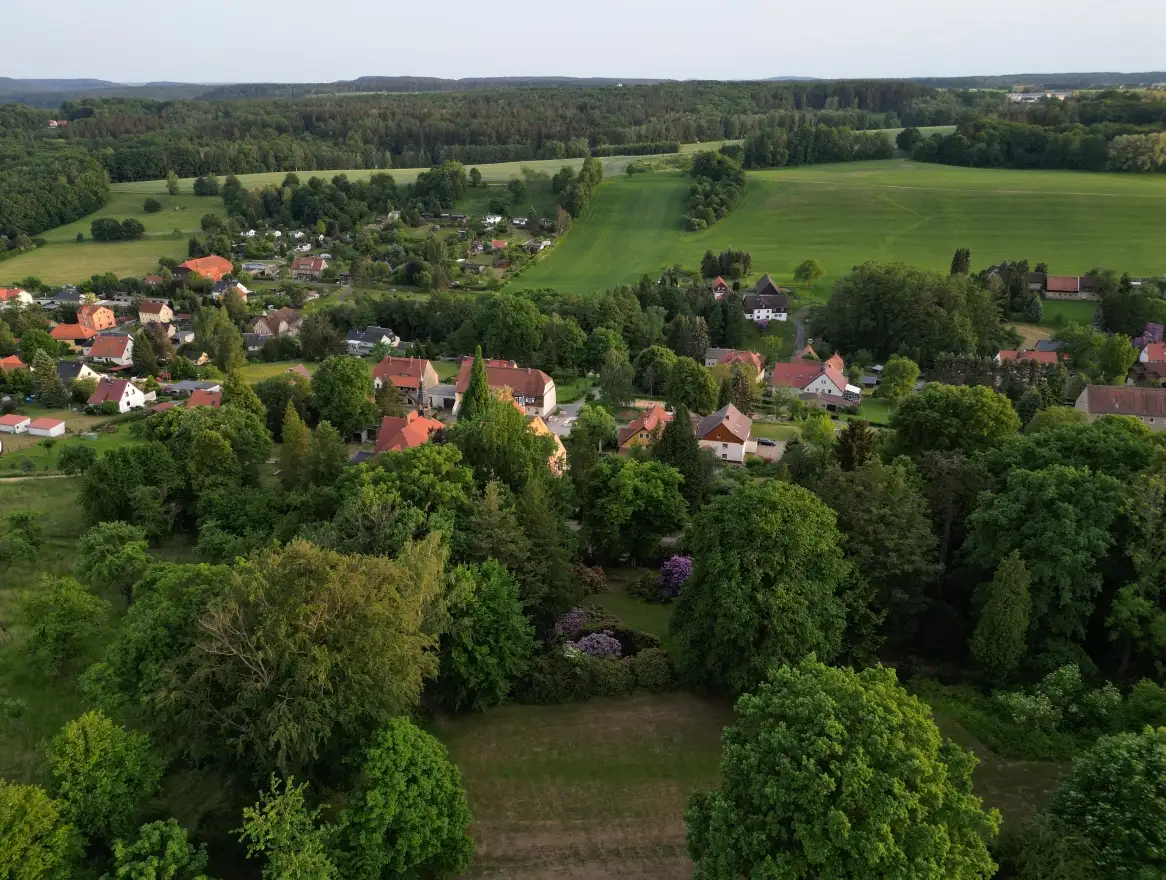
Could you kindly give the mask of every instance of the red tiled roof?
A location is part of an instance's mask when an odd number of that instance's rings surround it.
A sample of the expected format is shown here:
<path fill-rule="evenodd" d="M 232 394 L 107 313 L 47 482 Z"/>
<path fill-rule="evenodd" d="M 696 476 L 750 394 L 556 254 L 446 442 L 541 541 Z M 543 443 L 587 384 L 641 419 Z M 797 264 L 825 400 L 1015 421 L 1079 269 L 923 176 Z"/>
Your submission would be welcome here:
<path fill-rule="evenodd" d="M 22 361 L 18 355 L 12 355 L 0 359 L 0 373 L 11 369 L 27 369 L 27 365 Z"/>
<path fill-rule="evenodd" d="M 1029 351 L 1025 350 L 1001 350 L 997 356 L 1001 363 L 1009 362 L 1017 360 L 1022 361 L 1036 361 L 1045 364 L 1050 364 L 1055 365 L 1058 360 L 1058 352 Z"/>
<path fill-rule="evenodd" d="M 8 415 L 0 416 L 0 425 L 12 427 L 16 427 L 24 424 L 29 421 L 29 417 L 24 415 L 14 414 L 10 414 Z"/>
<path fill-rule="evenodd" d="M 416 389 L 420 388 L 424 373 L 430 362 L 424 359 L 387 356 L 373 368 L 374 379 L 378 379 L 384 382 L 387 378 L 398 388 Z"/>
<path fill-rule="evenodd" d="M 293 260 L 291 267 L 292 271 L 303 271 L 322 272 L 327 266 L 327 261 L 318 257 L 298 257 Z"/>
<path fill-rule="evenodd" d="M 50 335 L 55 339 L 59 341 L 71 341 L 79 339 L 88 339 L 96 336 L 97 331 L 91 328 L 83 326 L 79 324 L 58 324 L 50 330 Z"/>
<path fill-rule="evenodd" d="M 722 277 L 718 276 L 713 280 L 712 285 L 713 288 L 716 289 L 723 287 L 727 288 L 728 286 Z"/>
<path fill-rule="evenodd" d="M 107 401 L 120 402 L 128 384 L 128 380 L 111 380 L 102 378 L 99 382 L 95 391 L 88 401 L 88 405 L 97 405 Z"/>
<path fill-rule="evenodd" d="M 209 406 L 213 408 L 218 408 L 221 403 L 222 391 L 210 391 L 199 389 L 194 391 L 186 401 L 185 408 L 190 409 L 199 406 Z"/>
<path fill-rule="evenodd" d="M 752 420 L 739 411 L 733 404 L 727 404 L 726 406 L 701 420 L 696 429 L 696 435 L 698 439 L 703 439 L 718 427 L 723 426 L 735 437 L 743 443 L 749 439 L 751 431 Z"/>
<path fill-rule="evenodd" d="M 844 360 L 839 354 L 835 353 L 824 362 L 827 369 L 832 369 L 841 374 L 845 372 L 845 364 Z"/>
<path fill-rule="evenodd" d="M 496 250 L 505 249 L 507 246 L 507 242 L 503 240 L 491 240 L 490 244 L 492 248 Z"/>
<path fill-rule="evenodd" d="M 179 268 L 183 268 L 195 273 L 217 281 L 225 274 L 230 273 L 233 269 L 232 263 L 224 258 L 216 255 L 194 259 L 192 259 L 180 264 Z"/>
<path fill-rule="evenodd" d="M 619 430 L 618 439 L 619 445 L 622 446 L 630 439 L 643 431 L 649 432 L 654 438 L 658 436 L 657 432 L 662 431 L 663 426 L 671 422 L 675 414 L 667 412 L 660 404 L 654 404 L 638 418 L 632 422 L 626 427 Z"/>
<path fill-rule="evenodd" d="M 1115 414 L 1141 417 L 1148 416 L 1158 417 L 1166 416 L 1166 389 L 1129 386 L 1088 385 L 1084 393 L 1087 411 L 1093 415 Z"/>
<path fill-rule="evenodd" d="M 489 388 L 496 389 L 507 387 L 517 396 L 541 399 L 544 395 L 544 390 L 552 381 L 548 375 L 540 370 L 514 366 L 512 362 L 486 360 L 485 364 Z M 464 393 L 468 385 L 473 363 L 473 358 L 462 361 L 455 388 L 458 393 Z"/>
<path fill-rule="evenodd" d="M 1146 345 L 1143 351 L 1146 361 L 1155 362 L 1166 361 L 1166 343 L 1159 342 L 1157 343 L 1150 343 Z"/>
<path fill-rule="evenodd" d="M 26 292 L 20 288 L 14 288 L 0 287 L 0 302 L 4 302 L 10 299 L 14 299 L 19 297 Z"/>
<path fill-rule="evenodd" d="M 762 372 L 762 358 L 757 352 L 748 351 L 730 350 L 720 357 L 718 363 L 723 364 L 735 364 L 739 363 L 752 365 L 756 371 L 759 378 Z"/>
<path fill-rule="evenodd" d="M 174 401 L 165 401 L 150 407 L 148 411 L 156 413 L 164 412 L 178 405 L 178 402 Z"/>
<path fill-rule="evenodd" d="M 1050 275 L 1047 276 L 1045 288 L 1047 292 L 1072 293 L 1080 292 L 1080 278 L 1077 276 L 1058 276 Z"/>
<path fill-rule="evenodd" d="M 50 430 L 65 424 L 63 420 L 47 417 L 44 417 L 33 420 L 29 426 L 30 429 L 45 430 Z"/>
<path fill-rule="evenodd" d="M 375 450 L 378 454 L 385 452 L 413 448 L 427 443 L 432 433 L 445 427 L 441 422 L 420 415 L 415 410 L 402 417 L 384 417 L 378 432 Z"/>
<path fill-rule="evenodd" d="M 89 352 L 89 357 L 100 358 L 124 358 L 131 343 L 131 336 L 101 336 L 94 340 Z"/>
<path fill-rule="evenodd" d="M 804 388 L 824 372 L 825 366 L 819 361 L 813 361 L 803 360 L 787 364 L 779 363 L 773 365 L 770 380 L 771 385 L 781 387 Z"/>

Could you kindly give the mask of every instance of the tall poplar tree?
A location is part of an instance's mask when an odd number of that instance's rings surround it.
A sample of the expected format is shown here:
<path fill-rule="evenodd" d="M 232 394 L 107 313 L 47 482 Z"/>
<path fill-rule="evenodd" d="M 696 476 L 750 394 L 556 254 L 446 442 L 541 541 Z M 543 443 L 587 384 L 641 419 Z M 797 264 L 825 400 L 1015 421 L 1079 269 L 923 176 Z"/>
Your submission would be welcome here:
<path fill-rule="evenodd" d="M 458 415 L 459 420 L 466 421 L 483 412 L 487 409 L 489 402 L 489 392 L 488 379 L 483 359 L 481 346 L 477 346 L 467 387 L 463 395 Z"/>

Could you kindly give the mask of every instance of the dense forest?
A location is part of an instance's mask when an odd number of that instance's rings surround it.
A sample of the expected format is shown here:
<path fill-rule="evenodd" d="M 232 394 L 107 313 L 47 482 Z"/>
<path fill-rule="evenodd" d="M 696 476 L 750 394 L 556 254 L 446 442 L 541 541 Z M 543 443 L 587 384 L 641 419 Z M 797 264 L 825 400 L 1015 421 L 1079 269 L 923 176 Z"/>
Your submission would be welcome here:
<path fill-rule="evenodd" d="M 55 143 L 48 149 L 36 151 L 15 148 L 8 151 L 6 142 L 0 140 L 0 235 L 14 239 L 20 236 L 28 237 L 79 218 L 99 209 L 104 203 L 109 189 L 108 179 L 105 171 L 95 156 L 82 150 Z"/>

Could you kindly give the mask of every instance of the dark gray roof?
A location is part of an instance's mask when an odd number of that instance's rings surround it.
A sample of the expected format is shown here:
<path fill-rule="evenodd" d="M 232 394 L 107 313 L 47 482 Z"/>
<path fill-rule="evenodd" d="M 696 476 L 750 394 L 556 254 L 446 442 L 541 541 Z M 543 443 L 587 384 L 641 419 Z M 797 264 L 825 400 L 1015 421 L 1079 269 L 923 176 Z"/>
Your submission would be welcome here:
<path fill-rule="evenodd" d="M 67 383 L 76 379 L 84 365 L 80 361 L 60 360 L 57 364 L 57 369 L 58 375 L 63 383 Z"/>
<path fill-rule="evenodd" d="M 751 294 L 743 297 L 743 307 L 745 312 L 753 312 L 759 308 L 763 309 L 767 308 L 780 311 L 788 311 L 789 303 L 789 297 L 785 294 L 766 295 L 758 294 Z"/>
<path fill-rule="evenodd" d="M 786 291 L 776 285 L 768 274 L 764 274 L 758 282 L 755 288 L 755 293 L 759 295 L 777 295 Z"/>
<path fill-rule="evenodd" d="M 705 437 L 719 425 L 723 424 L 735 436 L 743 441 L 749 438 L 752 424 L 752 420 L 739 411 L 733 404 L 727 404 L 726 406 L 714 413 L 701 419 L 696 430 L 696 436 L 699 440 Z"/>
<path fill-rule="evenodd" d="M 1057 352 L 1061 347 L 1063 343 L 1049 339 L 1040 339 L 1036 341 L 1035 350 L 1039 352 Z"/>
<path fill-rule="evenodd" d="M 361 450 L 352 455 L 349 460 L 349 464 L 355 465 L 360 464 L 375 457 L 375 453 L 365 450 Z"/>

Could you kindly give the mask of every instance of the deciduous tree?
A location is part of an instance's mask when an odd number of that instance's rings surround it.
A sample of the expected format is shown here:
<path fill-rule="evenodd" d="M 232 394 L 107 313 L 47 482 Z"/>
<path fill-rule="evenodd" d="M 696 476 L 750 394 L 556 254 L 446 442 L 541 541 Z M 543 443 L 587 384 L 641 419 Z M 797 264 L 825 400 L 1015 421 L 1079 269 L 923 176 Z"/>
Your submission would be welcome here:
<path fill-rule="evenodd" d="M 589 471 L 580 501 L 585 538 L 598 555 L 614 561 L 629 557 L 633 560 L 651 557 L 662 538 L 683 528 L 686 518 L 686 504 L 679 490 L 683 478 L 675 469 L 659 462 L 609 456 L 596 463 Z"/>
<path fill-rule="evenodd" d="M 983 450 L 1016 433 L 1020 427 L 1019 419 L 1007 397 L 983 386 L 955 386 L 932 383 L 903 401 L 892 416 L 891 421 L 899 447 L 912 455 L 930 451 L 949 452 L 957 451 L 972 452 Z"/>
<path fill-rule="evenodd" d="M 886 362 L 878 385 L 875 392 L 875 396 L 889 401 L 893 404 L 897 404 L 913 392 L 919 376 L 919 368 L 917 364 L 908 358 L 893 354 Z"/>
<path fill-rule="evenodd" d="M 855 878 L 887 877 L 986 880 L 996 872 L 987 847 L 1001 823 L 995 810 L 986 812 L 971 786 L 975 757 L 939 735 L 928 706 L 899 687 L 893 671 L 872 667 L 857 673 L 808 659 L 795 667 L 782 666 L 752 694 L 741 697 L 735 708 L 737 722 L 724 733 L 720 789 L 692 796 L 686 815 L 689 852 L 696 864 L 696 880 L 758 876 Z"/>
<path fill-rule="evenodd" d="M 110 521 L 97 524 L 84 533 L 78 543 L 79 560 L 76 570 L 81 580 L 97 591 L 109 590 L 124 597 L 128 605 L 133 599 L 133 587 L 145 573 L 152 561 L 148 554 L 147 532 L 144 528 L 119 521 Z"/>
<path fill-rule="evenodd" d="M 677 359 L 676 354 L 666 347 L 659 345 L 654 345 L 641 351 L 635 358 L 635 385 L 646 394 L 653 395 L 664 391 L 668 384 L 672 369 Z"/>
<path fill-rule="evenodd" d="M 375 880 L 384 876 L 451 877 L 461 874 L 470 864 L 473 844 L 469 834 L 470 815 L 459 771 L 449 759 L 443 744 L 404 718 L 393 718 L 380 728 L 363 755 L 357 788 L 351 793 L 338 819 L 339 855 L 345 876 L 361 880 Z"/>
<path fill-rule="evenodd" d="M 737 694 L 751 689 L 776 664 L 799 661 L 811 652 L 828 661 L 842 652 L 845 611 L 839 594 L 851 573 L 840 548 L 841 539 L 832 510 L 805 489 L 787 483 L 770 481 L 740 485 L 731 494 L 713 499 L 698 513 L 685 539 L 694 560 L 693 573 L 683 588 L 669 627 L 680 647 L 679 672 L 695 686 Z"/>
<path fill-rule="evenodd" d="M 70 822 L 87 838 L 108 840 L 126 834 L 134 825 L 133 821 L 146 799 L 155 793 L 161 781 L 161 765 L 151 753 L 149 741 L 144 735 L 121 728 L 102 713 L 92 711 L 65 725 L 48 746 L 47 759 L 54 781 L 53 790 Z"/>
<path fill-rule="evenodd" d="M 666 389 L 666 400 L 675 408 L 683 405 L 695 413 L 708 414 L 715 410 L 718 390 L 717 384 L 711 372 L 700 363 L 688 357 L 680 357 L 672 367 Z"/>
<path fill-rule="evenodd" d="M 634 370 L 625 352 L 613 350 L 608 352 L 601 371 L 599 384 L 605 400 L 614 407 L 622 407 L 631 403 L 635 396 L 634 385 Z"/>
<path fill-rule="evenodd" d="M 25 594 L 20 601 L 19 614 L 28 630 L 23 643 L 26 650 L 52 675 L 60 675 L 65 664 L 80 654 L 87 638 L 103 623 L 110 611 L 109 603 L 92 594 L 71 577 L 51 578 L 45 577 L 37 589 Z"/>
<path fill-rule="evenodd" d="M 267 410 L 251 385 L 247 383 L 240 372 L 235 371 L 228 374 L 223 384 L 221 402 L 222 406 L 233 406 L 254 414 L 266 423 L 267 417 Z"/>
<path fill-rule="evenodd" d="M 20 784 L 0 779 L 0 876 L 8 880 L 45 880 L 70 877 L 73 860 L 79 853 L 74 829 L 68 822 L 61 804 L 51 798 L 40 787 Z"/>
<path fill-rule="evenodd" d="M 208 860 L 205 844 L 196 847 L 188 842 L 186 831 L 173 819 L 142 824 L 134 840 L 116 840 L 113 845 L 114 872 L 105 876 L 111 880 L 210 880 L 203 874 Z"/>
<path fill-rule="evenodd" d="M 796 282 L 810 286 L 816 283 L 825 276 L 826 272 L 822 264 L 818 261 L 814 259 L 808 259 L 799 264 L 794 270 L 793 277 Z"/>
<path fill-rule="evenodd" d="M 270 780 L 269 790 L 262 792 L 257 803 L 243 810 L 243 825 L 237 832 L 241 842 L 246 845 L 249 858 L 261 855 L 265 858 L 263 880 L 335 880 L 341 876 L 332 858 L 328 829 L 316 824 L 320 810 L 308 808 L 305 792 L 308 783 L 296 785 L 294 776 L 282 781 L 273 774 Z"/>
<path fill-rule="evenodd" d="M 373 425 L 377 420 L 378 415 L 373 399 L 373 383 L 368 367 L 361 359 L 348 356 L 333 356 L 326 359 L 314 375 L 312 381 L 313 396 L 321 419 L 329 421 L 343 437 L 351 436 Z"/>
<path fill-rule="evenodd" d="M 853 419 L 848 422 L 838 436 L 835 452 L 839 465 L 845 471 L 852 471 L 868 462 L 874 453 L 875 437 L 869 422 L 859 419 Z"/>

